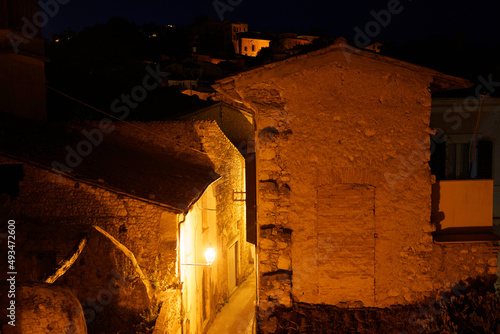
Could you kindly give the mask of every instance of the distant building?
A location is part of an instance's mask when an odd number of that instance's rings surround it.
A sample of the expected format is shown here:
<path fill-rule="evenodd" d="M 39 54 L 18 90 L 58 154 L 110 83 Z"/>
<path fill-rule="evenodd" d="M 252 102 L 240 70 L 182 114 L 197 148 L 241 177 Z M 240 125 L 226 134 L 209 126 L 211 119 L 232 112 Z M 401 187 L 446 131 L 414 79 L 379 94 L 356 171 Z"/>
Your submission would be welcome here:
<path fill-rule="evenodd" d="M 311 44 L 317 37 L 313 36 L 301 35 L 300 36 L 295 33 L 283 33 L 278 35 L 278 39 L 279 47 L 281 51 L 284 51 L 295 48 L 295 47 L 305 45 Z"/>
<path fill-rule="evenodd" d="M 214 21 L 209 17 L 199 17 L 191 27 L 191 30 L 196 40 L 203 36 L 210 36 L 210 38 L 203 43 L 201 50 L 196 45 L 193 51 L 196 52 L 209 52 L 213 55 L 215 54 L 228 56 L 236 54 L 239 54 L 238 34 L 249 32 L 248 31 L 248 24 L 242 22 L 220 21 Z"/>
<path fill-rule="evenodd" d="M 240 54 L 239 44 L 239 40 L 238 36 L 239 34 L 248 32 L 248 25 L 247 23 L 235 22 L 227 22 L 225 25 L 225 37 L 224 37 L 226 44 L 229 36 L 234 49 L 235 54 Z"/>
<path fill-rule="evenodd" d="M 265 37 L 260 33 L 256 32 L 250 32 L 248 33 L 244 33 L 239 35 L 239 54 L 246 56 L 255 57 L 257 56 L 259 52 L 262 48 L 266 48 L 270 46 L 271 38 Z"/>

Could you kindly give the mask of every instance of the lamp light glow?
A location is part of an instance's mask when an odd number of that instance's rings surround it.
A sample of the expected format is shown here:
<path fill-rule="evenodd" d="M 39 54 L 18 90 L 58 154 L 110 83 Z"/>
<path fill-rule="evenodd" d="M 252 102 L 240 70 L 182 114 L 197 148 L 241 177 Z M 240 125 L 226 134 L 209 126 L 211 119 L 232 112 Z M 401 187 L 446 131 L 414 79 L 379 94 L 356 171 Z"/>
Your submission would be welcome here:
<path fill-rule="evenodd" d="M 202 266 L 209 266 L 214 262 L 216 253 L 214 248 L 210 247 L 206 249 L 205 254 L 206 263 L 200 264 L 202 263 L 181 263 L 181 265 L 185 265 Z"/>
<path fill-rule="evenodd" d="M 205 256 L 207 263 L 207 265 L 211 265 L 215 259 L 216 252 L 215 252 L 214 248 L 210 247 L 208 248 L 207 248 L 205 252 Z"/>

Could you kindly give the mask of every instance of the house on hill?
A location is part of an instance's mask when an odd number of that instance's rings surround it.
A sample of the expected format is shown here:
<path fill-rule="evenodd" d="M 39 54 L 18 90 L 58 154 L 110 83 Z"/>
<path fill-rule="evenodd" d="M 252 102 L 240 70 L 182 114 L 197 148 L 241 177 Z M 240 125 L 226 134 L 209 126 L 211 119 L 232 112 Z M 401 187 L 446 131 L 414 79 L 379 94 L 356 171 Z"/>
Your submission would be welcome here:
<path fill-rule="evenodd" d="M 339 39 L 335 44 L 324 49 L 270 64 L 218 81 L 214 88 L 227 98 L 244 105 L 255 114 L 255 194 L 251 194 L 251 184 L 247 182 L 247 199 L 256 196 L 258 290 L 258 333 L 284 333 L 277 324 L 286 323 L 289 315 L 306 305 L 318 318 L 306 320 L 306 332 L 321 330 L 307 324 L 320 324 L 324 330 L 330 320 L 319 316 L 327 307 L 384 307 L 409 304 L 448 288 L 462 280 L 479 276 L 492 278 L 498 270 L 497 261 L 498 244 L 494 236 L 472 241 L 449 242 L 436 240 L 433 235 L 438 226 L 431 219 L 432 185 L 437 181 L 429 166 L 430 152 L 431 92 L 463 88 L 471 85 L 465 80 L 371 52 L 355 49 Z"/>
<path fill-rule="evenodd" d="M 262 48 L 270 47 L 271 38 L 265 34 L 258 32 L 245 32 L 238 35 L 239 42 L 238 40 L 239 45 L 238 50 L 240 55 L 248 56 L 252 57 L 256 57 Z"/>
<path fill-rule="evenodd" d="M 0 211 L 2 216 L 16 221 L 18 269 L 17 282 L 46 281 L 70 287 L 82 305 L 89 333 L 114 332 L 135 333 L 149 311 L 157 315 L 155 333 L 201 333 L 214 317 L 218 308 L 253 269 L 252 248 L 245 240 L 245 203 L 235 200 L 235 194 L 244 191 L 244 159 L 219 129 L 215 122 L 201 121 L 136 123 L 118 124 L 108 122 L 60 125 L 42 125 L 5 117 L 0 124 L 0 176 L 2 180 L 0 191 Z M 64 263 L 70 267 L 59 276 L 53 274 Z M 205 254 L 208 249 L 216 250 L 214 259 L 212 254 Z M 2 225 L 2 234 L 7 226 Z"/>

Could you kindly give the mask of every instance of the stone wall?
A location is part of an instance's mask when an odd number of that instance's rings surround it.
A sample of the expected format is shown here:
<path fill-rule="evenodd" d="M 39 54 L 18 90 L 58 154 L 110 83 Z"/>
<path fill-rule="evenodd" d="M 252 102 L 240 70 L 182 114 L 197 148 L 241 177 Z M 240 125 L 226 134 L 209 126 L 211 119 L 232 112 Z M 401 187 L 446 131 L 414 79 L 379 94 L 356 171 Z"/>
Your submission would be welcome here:
<path fill-rule="evenodd" d="M 231 241 L 238 239 L 240 259 L 240 265 L 237 278 L 238 284 L 253 271 L 253 261 L 251 251 L 251 244 L 246 242 L 246 209 L 245 202 L 234 200 L 243 198 L 244 194 L 235 194 L 234 192 L 245 192 L 245 165 L 244 158 L 238 150 L 224 135 L 215 122 L 199 123 L 198 129 L 202 141 L 210 158 L 213 162 L 216 173 L 222 176 L 221 180 L 217 182 L 215 188 L 217 204 L 217 227 L 219 232 L 218 237 L 224 252 L 221 257 L 226 260 L 227 256 L 226 253 Z"/>
<path fill-rule="evenodd" d="M 166 304 L 160 313 L 160 327 L 170 330 L 179 330 L 171 321 L 179 321 L 181 316 L 180 293 L 173 290 L 177 288 L 177 239 L 178 215 L 160 206 L 108 190 L 101 184 L 92 185 L 73 179 L 58 176 L 51 171 L 24 162 L 23 169 L 25 175 L 20 184 L 19 196 L 14 198 L 6 194 L 0 195 L 0 213 L 5 217 L 16 220 L 20 245 L 19 257 L 23 259 L 19 280 L 26 281 L 43 279 L 44 270 L 49 271 L 71 251 L 84 235 L 88 236 L 89 242 L 75 264 L 56 284 L 64 284 L 72 287 L 82 304 L 89 326 L 89 332 L 107 331 L 115 329 L 135 331 L 130 325 L 144 320 L 138 315 L 150 306 L 145 289 L 128 259 L 109 240 L 93 229 L 93 225 L 101 227 L 134 253 L 142 269 L 151 281 L 156 292 Z M 254 268 L 250 245 L 246 243 L 245 214 L 245 202 L 233 200 L 234 192 L 244 191 L 244 158 L 224 135 L 215 122 L 152 122 L 139 125 L 149 130 L 137 132 L 133 127 L 122 127 L 118 130 L 125 140 L 138 141 L 146 145 L 150 142 L 166 147 L 180 155 L 187 161 L 197 162 L 196 155 L 205 154 L 212 160 L 215 173 L 223 177 L 213 185 L 216 207 L 203 207 L 203 203 L 198 203 L 202 211 L 215 209 L 217 265 L 210 297 L 211 315 L 215 315 L 219 306 L 225 303 L 231 292 L 228 286 L 228 251 L 231 244 L 238 240 L 237 283 L 241 282 Z M 0 164 L 13 164 L 22 162 L 1 157 Z M 197 194 L 204 189 L 181 189 L 185 192 Z"/>
<path fill-rule="evenodd" d="M 221 88 L 253 109 L 256 115 L 257 197 L 259 288 L 259 315 L 263 328 L 277 307 L 291 308 L 294 302 L 334 305 L 345 307 L 383 307 L 414 302 L 463 278 L 497 272 L 494 244 L 459 245 L 445 246 L 434 244 L 431 233 L 435 228 L 430 222 L 432 177 L 428 163 L 430 152 L 429 128 L 431 96 L 428 88 L 432 78 L 423 71 L 354 54 L 346 55 L 338 49 L 331 51 L 320 51 L 242 74 L 221 84 Z"/>
<path fill-rule="evenodd" d="M 82 308 L 76 296 L 72 293 L 70 289 L 42 283 L 17 284 L 16 299 L 16 313 L 15 326 L 4 324 L 3 329 L 5 333 L 20 334 L 26 333 L 35 334 L 49 334 L 53 333 L 70 334 L 87 334 L 87 329 Z"/>
<path fill-rule="evenodd" d="M 498 324 L 495 320 L 500 310 L 499 298 L 493 292 L 493 281 L 487 278 L 469 280 L 465 283 L 454 284 L 447 289 L 432 297 L 423 299 L 416 303 L 380 308 L 367 307 L 357 308 L 349 308 L 320 304 L 312 304 L 293 302 L 291 308 L 277 307 L 260 328 L 260 332 L 277 334 L 306 333 L 390 333 L 411 334 L 452 332 L 461 329 L 468 333 L 498 333 Z"/>
<path fill-rule="evenodd" d="M 16 220 L 18 275 L 18 281 L 36 281 L 53 272 L 53 267 L 68 255 L 84 235 L 88 236 L 89 241 L 79 258 L 64 276 L 53 284 L 70 286 L 82 304 L 90 331 L 111 328 L 124 330 L 132 324 L 140 321 L 139 313 L 150 307 L 146 291 L 129 259 L 106 238 L 91 227 L 95 225 L 102 228 L 133 252 L 144 273 L 152 282 L 157 292 L 176 284 L 177 215 L 160 207 L 103 189 L 57 175 L 50 171 L 28 164 L 23 164 L 24 178 L 20 183 L 19 196 L 14 198 L 4 194 L 1 199 L 1 216 Z M 14 160 L 2 158 L 0 164 L 20 163 Z"/>
<path fill-rule="evenodd" d="M 218 104 L 205 109 L 201 112 L 198 112 L 185 118 L 187 119 L 200 120 L 211 120 L 216 121 L 218 125 L 234 146 L 242 152 L 246 151 L 246 145 L 248 140 L 253 138 L 254 127 L 253 126 L 253 120 L 250 114 L 245 111 L 241 111 L 234 107 L 222 102 Z"/>

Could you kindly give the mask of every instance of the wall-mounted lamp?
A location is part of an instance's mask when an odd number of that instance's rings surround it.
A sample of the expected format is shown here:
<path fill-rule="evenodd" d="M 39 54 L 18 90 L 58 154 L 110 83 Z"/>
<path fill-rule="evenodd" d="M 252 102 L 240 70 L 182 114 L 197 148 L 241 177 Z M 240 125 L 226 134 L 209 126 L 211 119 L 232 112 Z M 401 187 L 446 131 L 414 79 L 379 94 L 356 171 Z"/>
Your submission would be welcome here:
<path fill-rule="evenodd" d="M 207 265 L 211 265 L 214 262 L 216 253 L 214 249 L 215 248 L 208 247 L 205 252 L 205 256 L 207 263 Z"/>
<path fill-rule="evenodd" d="M 214 262 L 216 253 L 214 248 L 210 247 L 206 249 L 205 254 L 206 263 L 205 264 L 187 263 L 181 263 L 181 265 L 190 265 L 207 266 L 211 265 Z"/>

